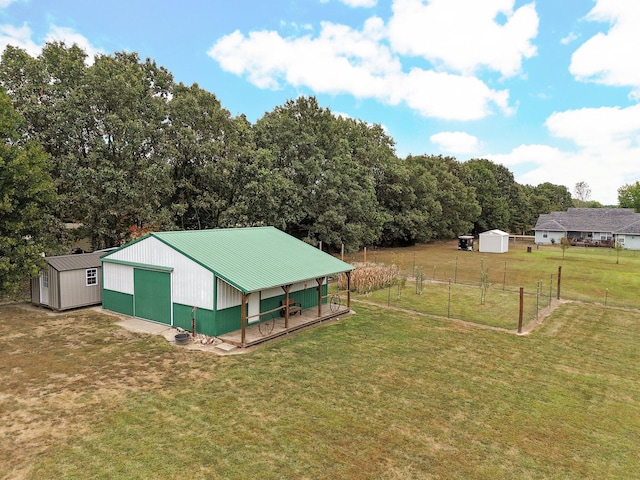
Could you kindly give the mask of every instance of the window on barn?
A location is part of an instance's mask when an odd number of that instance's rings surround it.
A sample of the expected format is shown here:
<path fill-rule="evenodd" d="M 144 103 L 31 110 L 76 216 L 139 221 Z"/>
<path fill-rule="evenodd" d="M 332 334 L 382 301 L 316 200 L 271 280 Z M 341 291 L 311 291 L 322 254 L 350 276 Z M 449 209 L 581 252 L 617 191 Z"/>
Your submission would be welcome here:
<path fill-rule="evenodd" d="M 97 285 L 98 281 L 97 280 L 97 271 L 96 267 L 91 269 L 87 269 L 86 272 L 86 286 L 90 286 Z"/>
<path fill-rule="evenodd" d="M 48 269 L 44 269 L 42 273 L 42 287 L 47 288 L 49 287 L 49 273 Z"/>

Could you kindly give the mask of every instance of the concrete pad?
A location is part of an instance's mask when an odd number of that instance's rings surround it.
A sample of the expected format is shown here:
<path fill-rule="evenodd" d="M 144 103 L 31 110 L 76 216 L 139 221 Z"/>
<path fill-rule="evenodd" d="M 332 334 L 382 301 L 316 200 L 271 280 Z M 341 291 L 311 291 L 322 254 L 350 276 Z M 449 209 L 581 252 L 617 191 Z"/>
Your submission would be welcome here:
<path fill-rule="evenodd" d="M 216 345 L 216 348 L 228 352 L 233 350 L 237 348 L 236 346 L 229 344 L 225 343 L 221 343 Z"/>
<path fill-rule="evenodd" d="M 157 335 L 163 332 L 168 329 L 174 328 L 169 325 L 148 321 L 136 318 L 128 318 L 117 322 L 118 325 L 128 330 L 140 333 L 145 333 Z"/>

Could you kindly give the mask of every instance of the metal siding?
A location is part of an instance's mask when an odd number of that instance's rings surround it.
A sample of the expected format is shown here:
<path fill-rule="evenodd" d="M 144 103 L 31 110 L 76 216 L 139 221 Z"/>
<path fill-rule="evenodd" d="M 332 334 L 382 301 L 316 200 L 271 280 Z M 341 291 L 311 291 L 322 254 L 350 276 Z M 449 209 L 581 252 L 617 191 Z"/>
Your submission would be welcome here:
<path fill-rule="evenodd" d="M 172 324 L 171 279 L 171 274 L 167 273 L 138 269 L 134 269 L 134 316 L 167 324 Z"/>
<path fill-rule="evenodd" d="M 134 291 L 133 268 L 129 266 L 109 263 L 104 262 L 102 267 L 103 279 L 103 288 L 107 290 L 133 295 Z"/>
<path fill-rule="evenodd" d="M 31 279 L 31 302 L 35 304 L 40 304 L 40 278 L 39 276 Z"/>
<path fill-rule="evenodd" d="M 133 295 L 123 293 L 111 290 L 103 289 L 102 296 L 102 305 L 104 309 L 123 314 L 133 316 L 134 312 L 133 305 Z"/>
<path fill-rule="evenodd" d="M 242 299 L 242 293 L 237 289 L 223 280 L 218 278 L 217 285 L 217 309 L 218 311 L 241 305 Z"/>
<path fill-rule="evenodd" d="M 86 269 L 72 271 L 58 272 L 60 302 L 58 308 L 61 310 L 89 305 L 98 304 L 101 302 L 100 271 L 98 267 L 98 284 L 91 286 L 86 285 Z"/>
<path fill-rule="evenodd" d="M 195 313 L 196 325 L 196 332 L 208 335 L 217 335 L 214 320 L 214 312 L 209 309 L 204 309 L 198 308 Z M 192 307 L 175 303 L 173 305 L 174 326 L 182 328 L 190 331 L 192 327 Z"/>
<path fill-rule="evenodd" d="M 48 300 L 48 305 L 52 308 L 57 310 L 61 309 L 60 292 L 60 272 L 58 272 L 50 266 L 49 271 L 49 277 Z"/>
<path fill-rule="evenodd" d="M 214 278 L 213 273 L 154 237 L 148 237 L 138 242 L 130 245 L 109 255 L 108 258 L 118 260 L 174 268 L 171 278 L 172 298 L 175 303 L 210 309 L 213 304 L 213 288 Z M 105 262 L 105 265 L 114 265 Z M 105 278 L 105 288 L 107 288 Z"/>
<path fill-rule="evenodd" d="M 220 335 L 241 329 L 241 307 L 240 305 L 229 308 L 215 312 L 215 331 L 214 335 Z"/>

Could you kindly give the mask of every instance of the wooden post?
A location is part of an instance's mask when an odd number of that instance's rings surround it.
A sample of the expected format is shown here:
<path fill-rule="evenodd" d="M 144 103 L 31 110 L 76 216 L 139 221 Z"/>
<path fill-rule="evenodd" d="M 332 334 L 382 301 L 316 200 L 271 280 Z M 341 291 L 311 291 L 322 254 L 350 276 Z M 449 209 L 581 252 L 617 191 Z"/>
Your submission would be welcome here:
<path fill-rule="evenodd" d="M 347 277 L 347 306 L 350 310 L 351 295 L 350 297 L 350 286 L 351 272 L 349 271 L 350 272 L 345 272 Z"/>
<path fill-rule="evenodd" d="M 322 251 L 323 242 L 321 240 L 319 243 L 319 250 Z"/>
<path fill-rule="evenodd" d="M 342 242 L 341 247 L 341 260 L 344 261 L 344 245 Z"/>
<path fill-rule="evenodd" d="M 245 347 L 246 337 L 246 332 L 247 314 L 246 305 L 249 294 L 242 294 L 241 313 L 241 345 L 243 349 Z"/>
<path fill-rule="evenodd" d="M 316 278 L 316 279 L 318 286 L 317 285 L 318 293 L 318 317 L 322 317 L 322 285 L 324 281 L 324 277 L 320 277 L 322 278 Z"/>
<path fill-rule="evenodd" d="M 289 311 L 289 291 L 291 287 L 291 285 L 286 285 L 281 287 L 284 290 L 285 294 L 285 329 L 288 329 Z"/>
<path fill-rule="evenodd" d="M 561 271 L 562 267 L 560 266 L 558 267 L 557 282 L 557 297 L 558 301 L 560 299 L 561 289 Z"/>
<path fill-rule="evenodd" d="M 524 288 L 520 286 L 520 293 L 519 312 L 518 331 L 519 335 L 522 331 L 523 316 L 524 296 Z"/>
<path fill-rule="evenodd" d="M 368 248 L 364 247 L 364 263 L 368 262 L 367 261 L 367 249 Z"/>

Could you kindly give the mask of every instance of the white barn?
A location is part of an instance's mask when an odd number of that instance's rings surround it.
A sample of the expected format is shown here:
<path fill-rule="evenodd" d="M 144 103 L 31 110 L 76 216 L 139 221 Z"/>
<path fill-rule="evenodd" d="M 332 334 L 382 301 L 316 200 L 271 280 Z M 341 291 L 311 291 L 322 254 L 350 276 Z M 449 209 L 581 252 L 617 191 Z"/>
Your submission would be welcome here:
<path fill-rule="evenodd" d="M 145 236 L 101 257 L 103 267 L 102 298 L 104 309 L 123 314 L 187 329 L 192 325 L 193 318 L 197 316 L 195 330 L 200 333 L 218 336 L 238 330 L 242 331 L 242 345 L 245 345 L 245 328 L 253 323 L 259 324 L 268 312 L 279 311 L 292 301 L 303 310 L 317 309 L 319 318 L 322 304 L 327 302 L 328 277 L 343 273 L 349 274 L 354 267 L 273 227 L 256 227 L 190 231 L 156 232 Z"/>
<path fill-rule="evenodd" d="M 504 253 L 508 252 L 509 234 L 501 230 L 495 229 L 481 233 L 479 234 L 479 252 L 490 253 Z"/>

